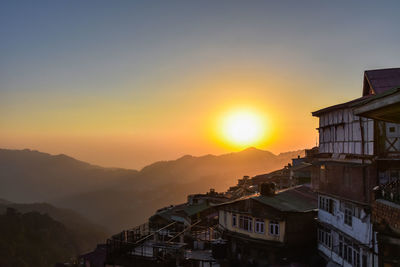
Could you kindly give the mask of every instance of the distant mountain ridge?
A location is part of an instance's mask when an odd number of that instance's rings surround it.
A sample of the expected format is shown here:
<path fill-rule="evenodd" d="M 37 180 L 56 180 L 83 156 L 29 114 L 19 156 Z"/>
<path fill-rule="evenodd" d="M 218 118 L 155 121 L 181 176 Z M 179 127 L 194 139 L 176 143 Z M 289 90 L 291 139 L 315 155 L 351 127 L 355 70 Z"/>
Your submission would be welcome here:
<path fill-rule="evenodd" d="M 86 216 L 97 223 L 105 226 L 114 231 L 133 226 L 144 221 L 157 209 L 164 206 L 185 201 L 188 194 L 205 192 L 212 188 L 218 191 L 224 191 L 230 186 L 236 184 L 237 180 L 245 175 L 253 176 L 259 174 L 265 173 L 281 168 L 299 155 L 304 155 L 304 150 L 282 153 L 278 155 L 254 148 L 249 148 L 242 151 L 220 155 L 206 155 L 198 157 L 187 155 L 174 160 L 156 162 L 145 167 L 139 171 L 126 169 L 104 168 L 79 161 L 65 155 L 54 156 L 36 151 L 26 150 L 12 150 L 0 149 L 0 197 L 19 202 L 49 202 L 58 206 L 73 209 Z"/>
<path fill-rule="evenodd" d="M 32 150 L 14 150 L 0 149 L 0 197 L 16 202 L 43 202 L 49 199 L 80 192 L 86 192 L 90 187 L 94 190 L 113 185 L 123 179 L 128 179 L 136 176 L 138 171 L 112 168 L 105 168 L 80 161 L 65 155 L 52 155 Z"/>

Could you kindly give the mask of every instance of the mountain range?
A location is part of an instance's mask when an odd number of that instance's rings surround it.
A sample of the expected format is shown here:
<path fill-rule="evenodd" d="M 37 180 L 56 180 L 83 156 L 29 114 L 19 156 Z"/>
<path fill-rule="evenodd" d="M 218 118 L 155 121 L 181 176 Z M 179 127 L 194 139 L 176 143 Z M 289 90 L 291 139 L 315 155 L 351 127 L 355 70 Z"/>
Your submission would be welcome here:
<path fill-rule="evenodd" d="M 167 205 L 180 203 L 185 201 L 188 194 L 205 192 L 212 188 L 218 191 L 224 191 L 230 186 L 235 185 L 238 179 L 245 175 L 253 176 L 282 168 L 293 158 L 304 154 L 304 150 L 282 153 L 278 155 L 254 148 L 249 148 L 239 152 L 220 155 L 208 155 L 197 157 L 187 155 L 175 160 L 157 162 L 147 166 L 138 171 L 134 170 L 114 168 L 105 168 L 80 161 L 65 155 L 55 155 L 29 150 L 14 150 L 0 149 L 0 197 L 16 202 L 46 202 L 59 207 L 71 209 L 78 212 L 97 224 L 104 226 L 111 231 L 116 232 L 142 223 L 158 209 Z"/>

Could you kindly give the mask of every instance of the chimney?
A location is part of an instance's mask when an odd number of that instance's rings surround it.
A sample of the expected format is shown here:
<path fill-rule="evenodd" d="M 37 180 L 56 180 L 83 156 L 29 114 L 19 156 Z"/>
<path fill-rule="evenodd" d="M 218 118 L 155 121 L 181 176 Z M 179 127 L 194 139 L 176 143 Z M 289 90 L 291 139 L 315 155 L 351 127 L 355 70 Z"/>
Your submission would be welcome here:
<path fill-rule="evenodd" d="M 263 196 L 274 196 L 275 194 L 275 190 L 276 186 L 275 183 L 271 183 L 273 182 L 269 183 L 262 183 L 261 186 L 260 194 Z"/>

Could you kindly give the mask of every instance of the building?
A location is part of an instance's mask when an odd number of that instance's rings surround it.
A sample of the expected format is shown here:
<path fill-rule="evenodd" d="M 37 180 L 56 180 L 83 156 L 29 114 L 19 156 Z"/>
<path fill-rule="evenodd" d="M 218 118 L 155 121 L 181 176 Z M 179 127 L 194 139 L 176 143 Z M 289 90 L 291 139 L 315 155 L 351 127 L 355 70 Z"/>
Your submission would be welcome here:
<path fill-rule="evenodd" d="M 313 112 L 312 115 L 319 118 L 319 153 L 314 156 L 312 171 L 312 188 L 318 192 L 319 205 L 318 218 L 318 249 L 327 260 L 342 266 L 377 266 L 378 262 L 377 254 L 378 250 L 377 237 L 371 221 L 371 205 L 374 201 L 373 189 L 380 184 L 395 179 L 398 175 L 399 162 L 398 158 L 400 131 L 399 125 L 392 123 L 380 122 L 371 117 L 362 116 L 354 111 L 372 102 L 378 95 L 385 94 L 393 87 L 400 85 L 400 69 L 390 69 L 386 70 L 373 70 L 364 72 L 364 80 L 363 93 L 361 97 L 348 102 L 332 106 Z"/>
<path fill-rule="evenodd" d="M 291 178 L 291 164 L 289 163 L 288 165 L 281 169 L 265 174 L 257 175 L 253 177 L 252 177 L 251 181 L 253 185 L 257 186 L 258 191 L 261 185 L 262 184 L 266 182 L 271 183 L 271 182 L 275 183 L 277 189 L 283 189 L 288 188 L 295 185 L 293 180 L 292 182 Z"/>
<path fill-rule="evenodd" d="M 311 171 L 313 156 L 318 153 L 318 147 L 313 147 L 315 148 L 305 150 L 305 156 L 300 158 L 300 154 L 297 158 L 292 159 L 292 163 L 290 169 L 290 179 L 292 183 L 292 184 L 297 185 L 309 183 L 311 183 Z"/>
<path fill-rule="evenodd" d="M 290 262 L 301 262 L 309 259 L 316 245 L 314 232 L 316 231 L 315 224 L 315 218 L 317 214 L 317 201 L 316 194 L 311 191 L 310 187 L 304 185 L 289 189 L 281 192 L 275 193 L 274 183 L 263 184 L 261 194 L 257 194 L 239 199 L 219 205 L 219 226 L 223 238 L 227 240 L 228 248 L 228 258 L 231 262 L 244 266 L 247 264 L 278 264 Z"/>
<path fill-rule="evenodd" d="M 390 135 L 384 141 L 390 149 L 387 153 L 386 157 L 380 160 L 384 165 L 388 164 L 389 170 L 387 168 L 383 169 L 383 173 L 378 172 L 377 180 L 379 180 L 379 184 L 375 189 L 375 198 L 372 203 L 372 214 L 373 230 L 377 232 L 378 256 L 379 266 L 384 266 L 391 267 L 400 266 L 400 175 L 400 158 L 398 154 L 400 151 L 399 147 L 400 139 Z M 354 113 L 359 116 L 374 119 L 381 129 L 387 129 L 389 127 L 395 127 L 395 130 L 399 130 L 398 126 L 391 124 L 392 123 L 400 124 L 400 88 L 395 88 L 375 95 L 362 105 L 355 108 Z M 388 156 L 390 160 L 385 160 Z M 392 133 L 389 128 L 389 134 Z"/>
<path fill-rule="evenodd" d="M 210 189 L 210 191 L 204 194 L 194 194 L 188 195 L 187 199 L 187 203 L 190 205 L 200 204 L 206 202 L 204 203 L 213 204 L 217 204 L 225 202 L 229 200 L 229 199 L 224 193 L 220 193 L 216 192 L 215 191 L 214 189 Z"/>
<path fill-rule="evenodd" d="M 243 176 L 243 178 L 242 179 L 238 179 L 238 181 L 237 185 L 233 186 L 230 187 L 224 195 L 230 199 L 235 199 L 240 198 L 244 196 L 253 195 L 257 190 L 257 186 L 255 186 L 249 176 Z"/>
<path fill-rule="evenodd" d="M 132 266 L 209 266 L 215 265 L 216 261 L 213 257 L 211 251 L 211 244 L 215 239 L 219 238 L 219 233 L 215 229 L 218 222 L 218 211 L 216 206 L 227 199 L 223 194 L 217 193 L 212 189 L 209 193 L 192 195 L 188 196 L 188 202 L 181 204 L 168 206 L 158 210 L 154 215 L 149 218 L 148 222 L 131 229 L 123 231 L 113 236 L 107 240 L 107 252 L 106 263 L 111 265 Z"/>
<path fill-rule="evenodd" d="M 283 168 L 269 173 L 257 175 L 250 179 L 252 185 L 259 191 L 260 185 L 267 182 L 268 183 L 272 182 L 276 184 L 277 189 L 284 189 L 295 186 L 303 184 L 307 184 L 311 182 L 311 164 L 314 154 L 318 153 L 318 147 L 313 147 L 315 148 L 305 150 L 305 156 L 300 158 L 300 154 L 297 158 L 292 159 L 292 162 L 283 167 Z"/>
<path fill-rule="evenodd" d="M 98 244 L 96 248 L 92 251 L 88 253 L 84 254 L 79 257 L 79 261 L 81 266 L 90 267 L 101 267 L 105 266 L 106 257 L 107 253 L 107 248 L 106 244 Z"/>

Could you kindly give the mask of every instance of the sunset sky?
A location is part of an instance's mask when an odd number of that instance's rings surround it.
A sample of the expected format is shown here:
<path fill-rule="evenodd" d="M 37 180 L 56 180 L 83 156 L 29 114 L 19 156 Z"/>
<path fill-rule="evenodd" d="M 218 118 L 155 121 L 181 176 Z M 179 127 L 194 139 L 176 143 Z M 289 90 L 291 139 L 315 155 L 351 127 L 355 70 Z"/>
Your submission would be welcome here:
<path fill-rule="evenodd" d="M 400 67 L 400 1 L 134 1 L 1 1 L 0 10 L 0 147 L 16 149 L 28 148 L 55 154 L 63 153 L 88 162 L 104 166 L 139 168 L 158 160 L 174 159 L 186 154 L 196 155 L 225 153 L 243 149 L 248 144 L 234 144 L 221 134 L 221 126 L 229 116 L 239 110 L 249 110 L 260 119 L 264 133 L 254 146 L 277 153 L 315 146 L 317 119 L 311 116 L 311 111 L 361 96 L 363 70 L 377 68 Z"/>

